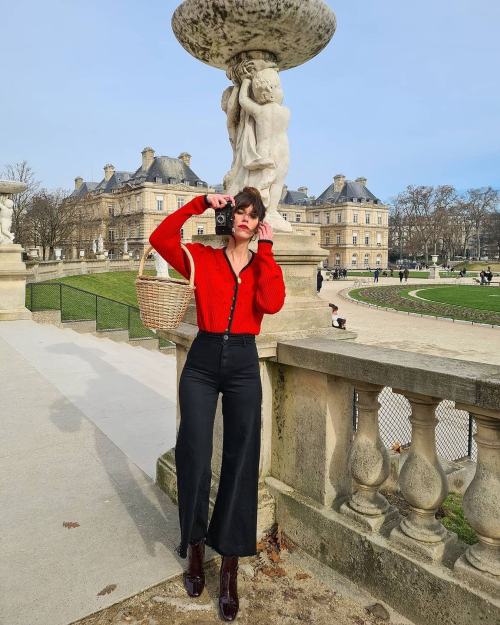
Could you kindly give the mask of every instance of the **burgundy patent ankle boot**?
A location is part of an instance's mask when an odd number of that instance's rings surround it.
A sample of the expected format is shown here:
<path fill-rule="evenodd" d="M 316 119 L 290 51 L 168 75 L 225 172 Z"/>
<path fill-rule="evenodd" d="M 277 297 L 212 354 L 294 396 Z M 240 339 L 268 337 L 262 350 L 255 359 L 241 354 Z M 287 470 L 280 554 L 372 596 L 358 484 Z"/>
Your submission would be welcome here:
<path fill-rule="evenodd" d="M 205 586 L 205 576 L 203 568 L 205 545 L 204 539 L 194 543 L 189 543 L 188 548 L 188 568 L 183 574 L 183 580 L 185 588 L 189 596 L 194 597 L 200 596 Z"/>
<path fill-rule="evenodd" d="M 226 621 L 231 621 L 235 620 L 239 607 L 237 587 L 238 556 L 222 556 L 222 560 L 220 572 L 219 608 L 221 618 Z"/>

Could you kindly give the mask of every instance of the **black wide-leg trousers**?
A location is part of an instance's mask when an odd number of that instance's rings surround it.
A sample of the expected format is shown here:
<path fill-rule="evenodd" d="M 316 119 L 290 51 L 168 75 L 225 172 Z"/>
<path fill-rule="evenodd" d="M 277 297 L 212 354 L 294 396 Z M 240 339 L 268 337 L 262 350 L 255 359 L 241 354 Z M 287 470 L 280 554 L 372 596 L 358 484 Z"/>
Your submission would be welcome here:
<path fill-rule="evenodd" d="M 256 554 L 257 511 L 261 426 L 261 412 L 262 392 L 255 335 L 212 333 L 200 331 L 190 347 L 179 383 L 180 422 L 175 451 L 181 541 L 176 550 L 180 557 L 186 558 L 188 544 L 202 539 L 219 554 L 245 556 Z M 219 393 L 222 393 L 223 433 L 223 446 L 221 472 L 218 490 L 209 526 L 208 519 L 214 420 Z"/>

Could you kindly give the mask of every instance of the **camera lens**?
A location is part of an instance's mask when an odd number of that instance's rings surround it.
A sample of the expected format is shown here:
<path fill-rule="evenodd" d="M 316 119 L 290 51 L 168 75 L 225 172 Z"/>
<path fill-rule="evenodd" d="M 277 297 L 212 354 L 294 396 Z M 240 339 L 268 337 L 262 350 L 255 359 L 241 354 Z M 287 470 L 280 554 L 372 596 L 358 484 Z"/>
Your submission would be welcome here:
<path fill-rule="evenodd" d="M 217 214 L 216 217 L 216 223 L 219 225 L 224 225 L 225 223 L 225 216 L 222 214 Z"/>

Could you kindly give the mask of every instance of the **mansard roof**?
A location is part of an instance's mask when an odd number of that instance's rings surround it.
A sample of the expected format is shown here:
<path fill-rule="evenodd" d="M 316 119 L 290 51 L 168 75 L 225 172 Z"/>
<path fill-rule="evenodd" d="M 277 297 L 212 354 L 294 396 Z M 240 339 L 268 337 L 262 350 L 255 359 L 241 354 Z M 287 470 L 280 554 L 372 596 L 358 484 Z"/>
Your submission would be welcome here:
<path fill-rule="evenodd" d="M 360 202 L 369 201 L 375 203 L 381 203 L 381 201 L 372 194 L 365 185 L 355 181 L 345 181 L 341 190 L 339 191 L 334 191 L 334 182 L 315 200 L 315 204 L 334 204 L 348 202 Z"/>

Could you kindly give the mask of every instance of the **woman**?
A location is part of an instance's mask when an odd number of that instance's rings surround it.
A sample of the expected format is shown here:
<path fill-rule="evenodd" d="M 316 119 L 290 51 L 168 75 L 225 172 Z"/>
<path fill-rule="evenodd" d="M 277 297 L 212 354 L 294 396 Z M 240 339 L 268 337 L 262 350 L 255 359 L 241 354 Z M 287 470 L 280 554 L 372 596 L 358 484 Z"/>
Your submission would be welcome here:
<path fill-rule="evenodd" d="M 150 243 L 179 273 L 188 278 L 190 271 L 189 261 L 181 247 L 180 229 L 189 217 L 202 214 L 207 208 L 221 209 L 230 201 L 235 205 L 232 233 L 226 247 L 216 248 L 198 243 L 187 243 L 196 268 L 195 278 L 198 333 L 190 348 L 179 382 L 180 423 L 175 450 L 181 542 L 175 551 L 184 559 L 189 552 L 188 568 L 184 573 L 184 584 L 189 596 L 200 596 L 205 584 L 203 565 L 205 543 L 222 555 L 220 575 L 219 607 L 222 620 L 234 620 L 238 611 L 237 578 L 238 556 L 256 555 L 257 495 L 259 470 L 262 393 L 255 336 L 259 334 L 263 315 L 277 313 L 284 304 L 285 288 L 281 269 L 274 259 L 272 251 L 272 227 L 264 222 L 265 208 L 258 190 L 248 187 L 235 196 L 215 194 L 197 197 L 165 219 L 150 236 Z M 223 429 L 223 452 L 219 487 L 211 519 L 207 527 L 211 476 L 212 437 L 218 394 L 222 393 Z M 249 242 L 258 236 L 258 253 L 249 250 Z"/>

